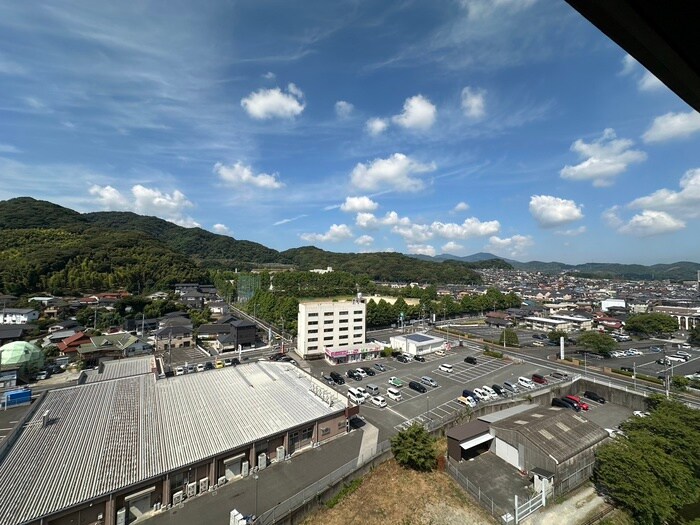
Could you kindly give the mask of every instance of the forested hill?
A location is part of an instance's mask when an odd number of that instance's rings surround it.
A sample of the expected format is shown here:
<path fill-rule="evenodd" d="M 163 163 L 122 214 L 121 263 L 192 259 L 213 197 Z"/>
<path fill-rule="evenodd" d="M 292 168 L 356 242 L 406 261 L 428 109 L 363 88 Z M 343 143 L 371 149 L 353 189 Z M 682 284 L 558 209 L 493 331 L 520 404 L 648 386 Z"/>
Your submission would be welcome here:
<path fill-rule="evenodd" d="M 378 280 L 441 283 L 478 283 L 481 279 L 470 264 L 451 261 L 445 263 L 419 261 L 397 253 L 351 254 L 337 254 L 313 248 L 301 248 L 280 253 L 255 242 L 238 240 L 196 228 L 184 228 L 158 218 L 141 216 L 128 212 L 102 212 L 82 214 L 48 202 L 23 197 L 0 202 L 0 292 L 18 295 L 37 291 L 64 292 L 99 291 L 121 287 L 136 292 L 163 289 L 176 282 L 194 281 L 209 282 L 208 268 L 247 270 L 257 266 L 269 264 L 293 265 L 302 270 L 329 266 Z"/>

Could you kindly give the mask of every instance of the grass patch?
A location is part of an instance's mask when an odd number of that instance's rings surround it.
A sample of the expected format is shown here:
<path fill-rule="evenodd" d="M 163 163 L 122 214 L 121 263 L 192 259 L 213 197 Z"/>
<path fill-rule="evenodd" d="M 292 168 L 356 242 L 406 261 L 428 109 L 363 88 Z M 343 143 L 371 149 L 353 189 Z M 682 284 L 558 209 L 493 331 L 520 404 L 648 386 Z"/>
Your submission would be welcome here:
<path fill-rule="evenodd" d="M 492 350 L 484 350 L 484 355 L 495 358 L 502 359 L 503 357 L 503 353 L 501 352 L 496 351 Z"/>
<path fill-rule="evenodd" d="M 355 492 L 361 485 L 363 481 L 363 478 L 357 478 L 347 483 L 346 483 L 342 489 L 332 498 L 325 503 L 326 507 L 330 509 L 334 507 L 341 501 L 346 497 Z"/>

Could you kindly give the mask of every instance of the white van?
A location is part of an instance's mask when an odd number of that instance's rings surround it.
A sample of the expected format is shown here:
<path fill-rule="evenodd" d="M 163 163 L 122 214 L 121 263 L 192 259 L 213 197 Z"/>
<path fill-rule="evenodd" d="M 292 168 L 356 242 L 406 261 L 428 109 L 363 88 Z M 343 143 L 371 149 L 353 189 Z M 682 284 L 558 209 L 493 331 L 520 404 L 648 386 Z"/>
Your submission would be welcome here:
<path fill-rule="evenodd" d="M 522 376 L 518 378 L 518 384 L 528 389 L 534 389 L 536 386 L 533 381 L 525 377 Z"/>
<path fill-rule="evenodd" d="M 348 397 L 349 401 L 358 405 L 364 403 L 365 399 L 365 397 L 354 389 L 349 389 L 348 393 Z"/>
<path fill-rule="evenodd" d="M 394 387 L 389 387 L 387 390 L 387 397 L 395 401 L 401 401 L 402 399 L 401 391 Z"/>
<path fill-rule="evenodd" d="M 444 372 L 451 373 L 453 372 L 453 368 L 451 364 L 448 364 L 444 363 L 439 366 L 439 370 Z"/>

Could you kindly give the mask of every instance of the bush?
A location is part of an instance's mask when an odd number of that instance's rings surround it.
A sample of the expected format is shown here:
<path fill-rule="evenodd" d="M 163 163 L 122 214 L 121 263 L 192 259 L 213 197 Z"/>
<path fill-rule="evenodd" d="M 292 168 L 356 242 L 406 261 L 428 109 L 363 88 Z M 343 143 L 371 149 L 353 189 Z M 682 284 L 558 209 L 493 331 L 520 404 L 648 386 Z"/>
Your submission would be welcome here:
<path fill-rule="evenodd" d="M 407 429 L 400 432 L 391 438 L 391 442 L 392 452 L 396 460 L 401 466 L 413 469 L 419 471 L 431 471 L 435 469 L 437 465 L 437 460 L 434 446 L 435 440 L 421 425 L 415 423 Z"/>
<path fill-rule="evenodd" d="M 392 348 L 390 347 L 386 347 L 381 350 L 381 356 L 384 357 L 391 357 L 392 355 Z"/>
<path fill-rule="evenodd" d="M 484 355 L 500 359 L 504 358 L 503 357 L 503 353 L 501 352 L 490 350 L 484 350 Z"/>

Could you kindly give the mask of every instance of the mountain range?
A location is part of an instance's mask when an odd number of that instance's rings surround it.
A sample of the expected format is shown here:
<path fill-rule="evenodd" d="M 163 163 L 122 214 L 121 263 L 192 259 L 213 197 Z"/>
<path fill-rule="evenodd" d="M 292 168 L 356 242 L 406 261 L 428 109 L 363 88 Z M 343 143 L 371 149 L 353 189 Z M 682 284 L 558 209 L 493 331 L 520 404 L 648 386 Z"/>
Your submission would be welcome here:
<path fill-rule="evenodd" d="M 311 246 L 295 248 L 280 252 L 257 243 L 212 233 L 200 228 L 185 228 L 159 218 L 142 216 L 129 212 L 104 212 L 82 213 L 48 202 L 22 197 L 0 202 L 0 293 L 20 294 L 38 291 L 97 291 L 119 287 L 135 292 L 167 288 L 176 282 L 190 281 L 209 282 L 212 270 L 247 271 L 256 268 L 296 268 L 302 270 L 331 267 L 378 281 L 444 283 L 480 283 L 482 278 L 476 270 L 485 268 L 518 269 L 550 273 L 575 272 L 582 276 L 613 278 L 690 280 L 696 277 L 700 264 L 687 262 L 649 266 L 594 263 L 571 265 L 555 262 L 521 262 L 484 253 L 461 257 L 445 254 L 433 257 L 384 252 L 372 253 L 334 253 Z"/>

